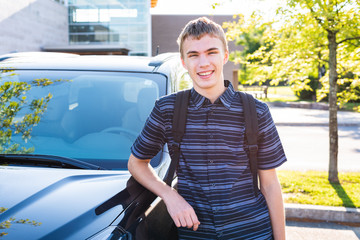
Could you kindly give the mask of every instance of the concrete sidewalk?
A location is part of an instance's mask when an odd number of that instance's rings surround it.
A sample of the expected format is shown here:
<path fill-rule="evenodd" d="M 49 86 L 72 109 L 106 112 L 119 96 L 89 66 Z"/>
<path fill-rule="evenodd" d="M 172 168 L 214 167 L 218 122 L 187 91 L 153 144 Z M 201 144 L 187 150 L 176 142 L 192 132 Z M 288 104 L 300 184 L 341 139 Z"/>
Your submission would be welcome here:
<path fill-rule="evenodd" d="M 304 102 L 298 102 L 296 103 L 267 103 L 271 110 L 271 113 L 275 122 L 277 126 L 328 126 L 329 122 L 329 112 L 324 105 L 320 103 L 316 104 Z M 338 111 L 337 115 L 338 117 L 338 126 L 360 126 L 360 113 L 345 111 Z M 317 106 L 324 106 L 322 107 L 315 107 Z"/>
<path fill-rule="evenodd" d="M 299 103 L 267 103 L 270 109 L 273 119 L 277 126 L 303 127 L 310 126 L 316 126 L 327 127 L 329 122 L 329 114 L 327 104 L 320 104 L 303 103 Z M 299 204 L 285 204 L 286 216 L 287 220 L 306 221 L 319 221 L 332 222 L 355 226 L 360 226 L 360 210 L 355 208 L 335 207 L 320 206 Z M 338 111 L 338 127 L 360 127 L 360 113 L 342 111 Z"/>

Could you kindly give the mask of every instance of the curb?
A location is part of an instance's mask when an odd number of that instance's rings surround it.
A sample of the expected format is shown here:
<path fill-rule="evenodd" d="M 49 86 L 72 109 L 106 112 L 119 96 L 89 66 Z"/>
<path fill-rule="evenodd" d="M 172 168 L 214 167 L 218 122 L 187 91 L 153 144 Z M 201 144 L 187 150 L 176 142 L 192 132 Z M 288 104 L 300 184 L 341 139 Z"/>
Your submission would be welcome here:
<path fill-rule="evenodd" d="M 268 105 L 280 107 L 286 107 L 301 108 L 314 109 L 325 110 L 329 110 L 329 107 L 327 103 L 309 102 L 302 101 L 298 102 L 267 102 Z"/>
<path fill-rule="evenodd" d="M 318 122 L 319 123 L 311 122 L 294 122 L 290 123 L 286 122 L 275 122 L 275 125 L 278 126 L 286 126 L 295 127 L 299 126 L 300 127 L 304 126 L 311 127 L 329 127 L 329 125 L 328 123 L 324 123 Z M 360 125 L 360 123 L 341 123 L 341 122 L 336 125 L 339 127 L 359 127 Z"/>
<path fill-rule="evenodd" d="M 337 207 L 325 206 L 312 205 L 300 204 L 285 204 L 285 214 L 287 220 L 302 221 L 321 221 L 338 223 L 346 225 L 356 226 L 360 226 L 360 209 L 356 208 Z"/>

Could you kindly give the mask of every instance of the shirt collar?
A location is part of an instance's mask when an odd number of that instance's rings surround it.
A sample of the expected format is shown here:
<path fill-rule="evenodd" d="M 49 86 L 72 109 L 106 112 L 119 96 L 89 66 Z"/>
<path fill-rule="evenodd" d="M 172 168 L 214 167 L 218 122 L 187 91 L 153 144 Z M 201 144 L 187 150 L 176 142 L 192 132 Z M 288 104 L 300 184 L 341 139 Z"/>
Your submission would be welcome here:
<path fill-rule="evenodd" d="M 221 95 L 217 101 L 220 99 L 220 100 L 224 106 L 228 109 L 230 109 L 233 98 L 235 94 L 235 91 L 230 81 L 226 80 L 224 82 L 225 87 L 227 87 L 227 88 L 223 94 Z M 203 105 L 206 100 L 209 101 L 208 99 L 201 95 L 193 88 L 191 90 L 191 100 L 193 104 L 194 104 L 196 109 L 198 109 Z"/>
<path fill-rule="evenodd" d="M 236 92 L 235 91 L 230 81 L 226 80 L 225 79 L 224 85 L 225 83 L 225 87 L 227 87 L 226 91 L 220 96 L 220 99 L 225 107 L 228 109 L 230 109 L 234 97 Z"/>

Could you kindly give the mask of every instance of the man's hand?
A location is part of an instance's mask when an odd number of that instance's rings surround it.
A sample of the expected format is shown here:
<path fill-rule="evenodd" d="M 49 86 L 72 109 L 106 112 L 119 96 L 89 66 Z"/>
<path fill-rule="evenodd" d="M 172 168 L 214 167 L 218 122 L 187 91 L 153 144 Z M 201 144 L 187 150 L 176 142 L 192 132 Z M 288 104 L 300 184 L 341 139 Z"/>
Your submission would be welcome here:
<path fill-rule="evenodd" d="M 173 189 L 163 198 L 163 199 L 167 207 L 167 209 L 174 222 L 177 227 L 183 227 L 192 228 L 195 232 L 200 224 L 200 223 L 194 210 L 186 200 L 182 197 Z"/>
<path fill-rule="evenodd" d="M 195 232 L 200 224 L 193 208 L 187 203 L 185 199 L 178 194 L 174 189 L 167 185 L 157 175 L 153 169 L 150 164 L 150 159 L 146 160 L 141 160 L 136 158 L 135 156 L 131 155 L 128 162 L 128 168 L 130 172 L 138 182 L 158 196 L 162 198 L 167 207 L 167 209 L 174 222 L 177 227 L 185 227 L 192 228 Z"/>

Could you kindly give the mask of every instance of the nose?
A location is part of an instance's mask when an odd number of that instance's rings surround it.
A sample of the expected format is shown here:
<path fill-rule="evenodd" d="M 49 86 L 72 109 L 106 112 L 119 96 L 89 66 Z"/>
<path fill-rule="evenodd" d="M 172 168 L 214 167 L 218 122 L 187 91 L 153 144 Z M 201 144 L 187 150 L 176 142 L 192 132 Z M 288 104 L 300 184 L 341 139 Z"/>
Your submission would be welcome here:
<path fill-rule="evenodd" d="M 199 63 L 200 67 L 204 68 L 205 67 L 209 66 L 210 62 L 209 64 L 209 60 L 205 54 L 201 54 L 200 56 Z"/>

